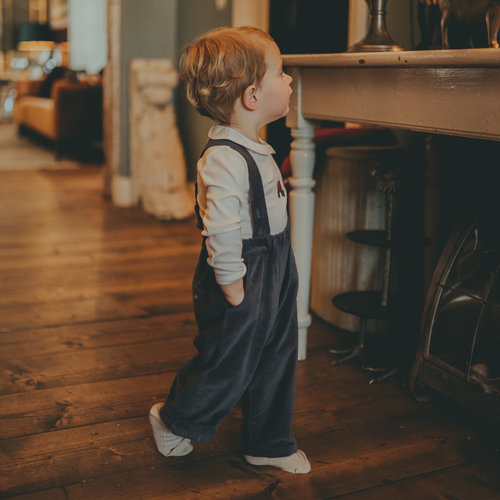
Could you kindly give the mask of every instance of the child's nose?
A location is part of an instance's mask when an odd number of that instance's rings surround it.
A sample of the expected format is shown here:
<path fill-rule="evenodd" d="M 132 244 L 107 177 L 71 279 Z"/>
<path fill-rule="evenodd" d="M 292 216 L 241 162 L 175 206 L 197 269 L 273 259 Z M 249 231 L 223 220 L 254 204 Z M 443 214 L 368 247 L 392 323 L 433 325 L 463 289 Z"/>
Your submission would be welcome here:
<path fill-rule="evenodd" d="M 293 80 L 293 79 L 290 75 L 286 74 L 287 82 L 289 84 L 291 84 Z"/>

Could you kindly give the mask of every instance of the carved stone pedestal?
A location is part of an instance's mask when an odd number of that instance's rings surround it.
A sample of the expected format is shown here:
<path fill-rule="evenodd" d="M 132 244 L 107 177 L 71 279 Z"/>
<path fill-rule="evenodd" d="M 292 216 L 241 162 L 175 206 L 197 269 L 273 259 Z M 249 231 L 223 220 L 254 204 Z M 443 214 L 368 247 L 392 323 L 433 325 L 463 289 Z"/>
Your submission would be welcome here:
<path fill-rule="evenodd" d="M 169 59 L 136 59 L 131 62 L 130 71 L 130 162 L 133 199 L 142 205 L 143 209 L 158 218 L 166 220 L 187 218 L 193 214 L 194 190 L 187 184 L 185 159 L 176 123 L 172 98 L 178 79 Z"/>

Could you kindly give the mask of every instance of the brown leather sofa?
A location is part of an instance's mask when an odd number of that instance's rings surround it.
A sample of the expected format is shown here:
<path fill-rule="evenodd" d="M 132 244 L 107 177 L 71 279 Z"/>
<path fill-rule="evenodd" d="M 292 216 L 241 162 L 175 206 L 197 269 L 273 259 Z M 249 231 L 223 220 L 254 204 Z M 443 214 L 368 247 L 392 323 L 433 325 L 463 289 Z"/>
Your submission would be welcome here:
<path fill-rule="evenodd" d="M 53 141 L 55 148 L 55 155 L 58 160 L 66 145 L 77 146 L 84 146 L 95 140 L 102 139 L 102 87 L 101 80 L 83 81 L 62 78 L 54 81 L 51 85 L 49 97 L 41 97 L 39 92 L 44 82 L 38 81 L 21 81 L 16 84 L 18 94 L 14 105 L 13 120 L 18 126 L 20 134 L 28 129 L 36 132 Z"/>

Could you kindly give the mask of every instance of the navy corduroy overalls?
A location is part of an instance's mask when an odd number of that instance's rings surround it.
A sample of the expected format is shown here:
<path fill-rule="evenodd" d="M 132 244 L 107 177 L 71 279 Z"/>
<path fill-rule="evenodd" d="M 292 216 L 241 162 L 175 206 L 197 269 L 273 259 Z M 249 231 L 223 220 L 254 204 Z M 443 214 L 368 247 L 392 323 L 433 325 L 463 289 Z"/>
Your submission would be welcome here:
<path fill-rule="evenodd" d="M 177 374 L 166 402 L 161 411 L 161 417 L 174 434 L 202 442 L 212 442 L 221 418 L 227 415 L 240 400 L 243 415 L 242 434 L 243 454 L 262 457 L 282 457 L 291 455 L 298 450 L 292 431 L 292 423 L 295 393 L 298 335 L 296 301 L 298 279 L 295 262 L 291 248 L 289 228 L 278 234 L 271 236 L 262 181 L 257 165 L 246 148 L 230 140 L 210 140 L 205 148 L 226 144 L 242 154 L 248 164 L 250 203 L 253 237 L 243 240 L 242 254 L 247 270 L 244 280 L 245 295 L 242 303 L 235 307 L 228 303 L 216 281 L 213 269 L 207 262 L 207 252 L 204 239 L 193 281 L 194 308 L 199 332 L 193 343 L 199 352 Z M 198 226 L 203 227 L 197 206 Z"/>

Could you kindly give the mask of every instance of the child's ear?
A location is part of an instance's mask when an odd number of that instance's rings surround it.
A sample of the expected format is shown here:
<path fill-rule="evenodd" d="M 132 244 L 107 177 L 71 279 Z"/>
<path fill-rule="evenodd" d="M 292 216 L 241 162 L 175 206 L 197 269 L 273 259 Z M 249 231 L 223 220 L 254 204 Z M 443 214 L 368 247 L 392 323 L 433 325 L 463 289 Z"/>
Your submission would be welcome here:
<path fill-rule="evenodd" d="M 249 85 L 245 90 L 242 97 L 242 103 L 245 108 L 252 111 L 256 109 L 258 105 L 257 96 L 257 89 L 255 85 Z"/>

